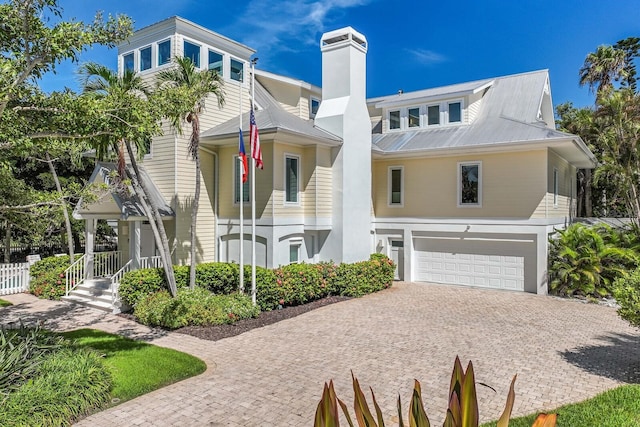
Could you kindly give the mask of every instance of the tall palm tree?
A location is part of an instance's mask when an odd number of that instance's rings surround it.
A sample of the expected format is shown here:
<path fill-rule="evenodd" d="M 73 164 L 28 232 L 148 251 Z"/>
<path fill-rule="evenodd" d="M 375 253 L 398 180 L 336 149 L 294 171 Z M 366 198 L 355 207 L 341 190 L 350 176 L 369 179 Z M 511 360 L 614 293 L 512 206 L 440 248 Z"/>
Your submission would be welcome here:
<path fill-rule="evenodd" d="M 123 178 L 127 173 L 132 181 L 134 190 L 146 213 L 153 232 L 157 247 L 161 248 L 160 253 L 170 292 L 174 296 L 178 295 L 168 241 L 162 217 L 159 213 L 159 209 L 153 198 L 149 196 L 149 190 L 141 176 L 136 156 L 143 152 L 150 141 L 139 139 L 132 140 L 136 145 L 135 151 L 130 138 L 123 136 L 115 140 L 111 137 L 106 136 L 93 141 L 99 158 L 104 158 L 111 147 L 117 154 L 118 171 Z M 93 63 L 87 63 L 80 68 L 81 82 L 84 93 L 101 98 L 111 98 L 117 105 L 124 106 L 123 110 L 133 110 L 132 105 L 136 102 L 147 98 L 149 91 L 143 81 L 134 71 L 126 70 L 121 77 L 105 66 Z M 130 175 L 126 168 L 125 148 L 134 173 Z M 117 117 L 116 123 L 120 123 L 126 127 L 135 125 Z M 127 131 L 121 134 L 126 135 Z"/>
<path fill-rule="evenodd" d="M 625 77 L 626 72 L 625 64 L 626 66 L 625 52 L 608 45 L 602 45 L 597 48 L 596 52 L 589 53 L 585 59 L 584 63 L 579 72 L 581 86 L 588 85 L 592 93 L 595 87 L 596 98 L 600 98 L 601 94 L 613 88 L 613 82 Z"/>
<path fill-rule="evenodd" d="M 173 96 L 166 97 L 173 100 L 181 100 L 181 102 L 175 102 L 168 117 L 173 127 L 182 135 L 182 126 L 184 122 L 191 124 L 191 131 L 188 148 L 188 152 L 195 164 L 195 186 L 190 231 L 190 278 L 189 285 L 192 289 L 195 285 L 196 251 L 196 229 L 201 183 L 200 146 L 200 115 L 204 110 L 207 97 L 214 95 L 219 106 L 224 105 L 224 94 L 222 88 L 223 81 L 215 70 L 197 70 L 191 59 L 184 57 L 175 57 L 174 61 L 175 67 L 162 71 L 158 75 L 158 80 L 160 91 L 173 92 Z"/>

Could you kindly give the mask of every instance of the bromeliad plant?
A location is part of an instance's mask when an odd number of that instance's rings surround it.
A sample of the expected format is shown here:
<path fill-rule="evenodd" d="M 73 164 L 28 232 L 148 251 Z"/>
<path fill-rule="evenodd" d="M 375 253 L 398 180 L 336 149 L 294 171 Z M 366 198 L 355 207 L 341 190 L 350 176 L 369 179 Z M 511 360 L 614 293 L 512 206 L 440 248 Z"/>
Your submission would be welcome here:
<path fill-rule="evenodd" d="M 479 414 L 473 365 L 470 361 L 465 372 L 462 367 L 460 360 L 456 357 L 449 390 L 449 404 L 443 427 L 477 427 L 479 423 Z M 340 407 L 350 427 L 355 427 L 346 405 L 343 401 L 337 398 L 332 381 L 324 385 L 323 395 L 318 405 L 315 416 L 314 427 L 340 427 L 338 405 Z M 377 403 L 372 389 L 371 390 L 375 416 L 371 411 L 357 379 L 352 372 L 352 378 L 354 393 L 354 407 L 356 419 L 359 427 L 385 427 L 381 409 Z M 416 379 L 408 413 L 408 427 L 430 427 L 430 423 L 425 410 L 422 400 L 420 383 Z M 515 399 L 514 387 L 516 376 L 513 377 L 504 410 L 497 423 L 497 427 L 508 427 L 510 417 Z M 531 427 L 556 427 L 557 414 L 540 414 Z M 397 407 L 400 427 L 405 427 L 402 411 L 401 400 L 398 396 Z"/>

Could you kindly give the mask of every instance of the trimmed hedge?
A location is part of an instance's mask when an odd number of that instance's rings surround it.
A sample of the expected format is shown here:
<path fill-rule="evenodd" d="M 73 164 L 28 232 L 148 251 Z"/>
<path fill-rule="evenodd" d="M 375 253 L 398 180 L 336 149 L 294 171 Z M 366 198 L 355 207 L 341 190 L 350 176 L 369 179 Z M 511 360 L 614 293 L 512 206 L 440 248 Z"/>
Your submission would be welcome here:
<path fill-rule="evenodd" d="M 197 287 L 193 289 L 180 289 L 176 298 L 172 298 L 168 291 L 163 290 L 145 297 L 140 300 L 135 307 L 134 314 L 141 323 L 150 326 L 162 326 L 167 328 L 174 329 L 190 325 L 198 326 L 203 325 L 229 324 L 245 318 L 256 317 L 259 313 L 259 309 L 253 306 L 250 297 L 238 294 L 220 295 L 215 295 L 203 288 Z"/>
<path fill-rule="evenodd" d="M 59 300 L 66 292 L 65 276 L 64 272 L 70 265 L 70 259 L 68 255 L 45 258 L 33 264 L 30 268 L 31 282 L 30 280 L 29 292 L 40 298 L 55 300 Z"/>
<path fill-rule="evenodd" d="M 614 283 L 614 291 L 613 293 L 616 301 L 620 306 L 618 313 L 623 319 L 628 321 L 632 325 L 637 327 L 640 326 L 640 269 L 636 269 L 629 274 L 619 278 Z"/>

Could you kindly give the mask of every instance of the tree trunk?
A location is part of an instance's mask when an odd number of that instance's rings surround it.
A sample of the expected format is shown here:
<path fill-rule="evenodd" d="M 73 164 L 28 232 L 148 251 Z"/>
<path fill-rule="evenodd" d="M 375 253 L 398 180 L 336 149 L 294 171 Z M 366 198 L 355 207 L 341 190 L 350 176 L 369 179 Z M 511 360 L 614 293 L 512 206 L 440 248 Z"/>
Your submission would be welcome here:
<path fill-rule="evenodd" d="M 74 260 L 74 245 L 70 220 L 68 212 L 67 204 L 65 200 L 61 198 L 62 204 L 62 210 L 65 222 L 67 242 L 70 259 L 70 264 L 73 264 Z M 62 190 L 60 182 L 56 171 L 52 161 L 48 152 L 45 152 L 46 160 L 49 166 L 50 171 L 53 177 L 56 187 L 57 191 L 62 195 Z"/>
<path fill-rule="evenodd" d="M 7 220 L 5 220 L 4 253 L 4 263 L 10 263 L 11 261 L 10 257 L 11 253 L 11 246 L 10 248 L 11 240 L 11 223 Z"/>
<path fill-rule="evenodd" d="M 190 274 L 189 285 L 192 290 L 195 286 L 196 270 L 196 228 L 200 194 L 201 188 L 201 180 L 200 171 L 201 165 L 199 151 L 199 135 L 195 135 L 196 140 L 193 155 L 195 163 L 195 186 L 194 199 L 192 208 L 190 234 L 191 243 L 190 252 Z M 192 116 L 193 131 L 199 133 L 199 119 L 197 115 Z"/>
<path fill-rule="evenodd" d="M 593 183 L 592 177 L 592 173 L 591 169 L 586 169 L 585 172 L 585 217 L 593 217 L 592 200 L 592 187 Z"/>
<path fill-rule="evenodd" d="M 144 202 L 148 202 L 148 218 L 156 240 L 156 246 L 161 248 L 160 252 L 163 262 L 163 266 L 170 292 L 174 297 L 177 296 L 177 290 L 175 277 L 169 249 L 168 240 L 161 215 L 155 202 L 148 196 L 149 192 L 144 181 L 140 179 L 141 176 L 133 150 L 129 141 L 125 140 L 127 151 L 139 186 L 143 194 L 137 196 Z"/>

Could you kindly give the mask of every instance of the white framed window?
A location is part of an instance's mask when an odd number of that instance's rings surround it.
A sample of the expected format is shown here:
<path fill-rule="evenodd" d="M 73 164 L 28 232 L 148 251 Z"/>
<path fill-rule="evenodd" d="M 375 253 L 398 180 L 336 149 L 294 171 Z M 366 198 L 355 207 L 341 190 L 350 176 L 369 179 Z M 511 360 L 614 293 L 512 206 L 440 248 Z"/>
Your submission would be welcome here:
<path fill-rule="evenodd" d="M 389 129 L 392 130 L 396 130 L 401 128 L 401 121 L 400 110 L 396 110 L 392 111 L 389 111 Z"/>
<path fill-rule="evenodd" d="M 285 181 L 284 185 L 285 191 L 285 204 L 295 205 L 299 205 L 299 188 L 300 166 L 300 157 L 295 155 L 285 154 L 285 172 L 284 177 Z"/>
<path fill-rule="evenodd" d="M 447 107 L 448 117 L 448 123 L 462 123 L 462 104 L 460 100 L 455 102 L 449 102 Z"/>
<path fill-rule="evenodd" d="M 171 62 L 171 39 L 159 42 L 157 46 L 157 65 L 160 66 L 167 64 Z"/>
<path fill-rule="evenodd" d="M 458 169 L 457 174 L 457 203 L 458 207 L 482 207 L 482 162 L 477 161 L 475 162 L 460 162 L 456 165 Z"/>
<path fill-rule="evenodd" d="M 419 107 L 411 107 L 413 108 L 408 108 L 407 113 L 407 122 L 408 128 L 418 128 L 421 126 L 421 122 L 420 118 L 421 116 Z"/>
<path fill-rule="evenodd" d="M 200 45 L 185 40 L 183 46 L 184 50 L 183 52 L 183 56 L 190 59 L 196 68 L 200 68 L 200 52 L 201 48 Z"/>
<path fill-rule="evenodd" d="M 309 117 L 313 119 L 316 115 L 318 111 L 320 104 L 320 100 L 316 98 L 312 97 L 310 98 L 310 102 Z"/>
<path fill-rule="evenodd" d="M 300 262 L 301 241 L 291 241 L 289 248 L 289 263 L 291 264 Z"/>
<path fill-rule="evenodd" d="M 131 53 L 124 54 L 123 57 L 123 70 L 126 71 L 134 71 L 135 69 L 134 52 L 129 52 Z"/>
<path fill-rule="evenodd" d="M 404 188 L 404 175 L 402 166 L 390 166 L 388 169 L 388 205 L 396 207 L 402 207 L 404 200 L 403 192 Z"/>
<path fill-rule="evenodd" d="M 233 169 L 234 173 L 233 182 L 234 189 L 233 193 L 234 195 L 233 204 L 240 204 L 240 187 L 242 184 L 242 195 L 243 203 L 247 203 L 250 202 L 250 180 L 251 168 L 249 168 L 248 174 L 246 182 L 242 183 L 242 175 L 239 157 L 237 154 L 233 158 L 233 162 L 234 166 Z"/>
<path fill-rule="evenodd" d="M 559 173 L 558 169 L 554 168 L 553 171 L 553 204 L 554 208 L 557 208 L 558 206 L 559 183 Z"/>
<path fill-rule="evenodd" d="M 140 71 L 144 71 L 150 69 L 152 66 L 152 55 L 151 46 L 146 46 L 148 47 L 141 48 L 139 52 L 139 57 Z"/>
<path fill-rule="evenodd" d="M 427 126 L 430 126 L 439 125 L 441 121 L 440 116 L 440 105 L 431 105 L 427 107 Z"/>
<path fill-rule="evenodd" d="M 230 77 L 231 79 L 239 82 L 243 82 L 244 80 L 244 63 L 241 61 L 232 58 L 230 62 Z"/>
<path fill-rule="evenodd" d="M 223 76 L 223 61 L 224 57 L 223 54 L 217 52 L 212 50 L 208 50 L 208 69 L 213 70 L 217 72 L 219 76 Z"/>

